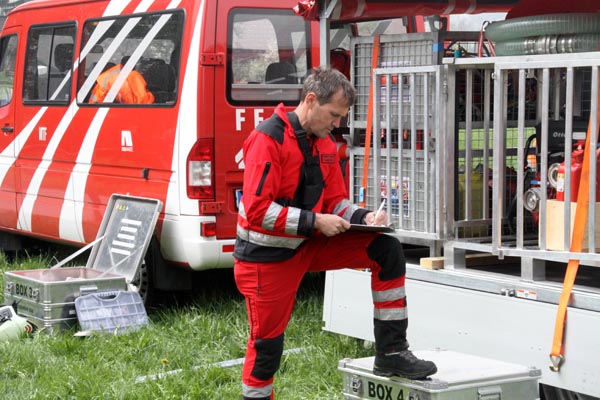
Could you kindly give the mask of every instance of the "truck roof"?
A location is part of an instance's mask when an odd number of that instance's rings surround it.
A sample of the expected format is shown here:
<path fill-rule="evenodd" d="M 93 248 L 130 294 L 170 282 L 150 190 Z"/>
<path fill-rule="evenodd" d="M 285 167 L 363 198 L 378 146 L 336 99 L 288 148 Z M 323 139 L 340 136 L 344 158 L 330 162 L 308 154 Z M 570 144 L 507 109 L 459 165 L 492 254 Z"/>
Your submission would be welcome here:
<path fill-rule="evenodd" d="M 485 1 L 449 0 L 423 1 L 419 2 L 412 0 L 398 0 L 392 2 L 388 0 L 366 0 L 359 2 L 346 2 L 338 0 L 330 17 L 330 22 L 337 23 L 357 22 L 381 19 L 391 19 L 409 16 L 424 15 L 467 14 L 493 12 L 507 12 L 518 3 L 525 0 L 493 0 Z M 309 1 L 301 1 L 298 7 L 303 11 L 298 13 L 310 19 L 318 19 L 320 13 L 310 7 Z M 327 5 L 325 0 L 321 0 L 314 5 L 323 11 Z"/>
<path fill-rule="evenodd" d="M 329 18 L 330 23 L 344 23 L 386 19 L 392 19 L 410 16 L 444 15 L 457 14 L 474 14 L 500 12 L 510 12 L 512 9 L 516 16 L 539 14 L 585 12 L 596 12 L 600 10 L 597 0 L 579 0 L 575 2 L 566 2 L 562 0 L 436 0 L 421 1 L 409 0 L 364 0 L 360 2 L 352 2 L 319 0 L 314 3 L 308 0 L 301 0 L 295 8 L 297 13 L 308 19 L 318 20 L 321 14 L 328 6 L 333 5 Z"/>
<path fill-rule="evenodd" d="M 29 0 L 16 6 L 16 7 L 9 11 L 7 15 L 9 15 L 27 10 L 34 9 L 38 9 L 42 8 L 47 9 L 48 7 L 68 5 L 76 5 L 80 6 L 86 3 L 96 2 L 105 0 Z"/>

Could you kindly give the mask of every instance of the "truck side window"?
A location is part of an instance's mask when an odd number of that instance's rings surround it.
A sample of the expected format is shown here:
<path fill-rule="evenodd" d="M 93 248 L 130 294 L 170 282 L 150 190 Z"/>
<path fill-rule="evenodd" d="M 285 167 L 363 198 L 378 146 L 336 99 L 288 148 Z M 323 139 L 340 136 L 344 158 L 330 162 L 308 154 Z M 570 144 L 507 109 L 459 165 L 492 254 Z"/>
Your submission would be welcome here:
<path fill-rule="evenodd" d="M 12 99 L 16 56 L 17 44 L 17 35 L 11 35 L 1 39 L 0 44 L 0 107 L 9 104 Z"/>
<path fill-rule="evenodd" d="M 47 26 L 30 28 L 27 40 L 27 49 L 25 63 L 25 72 L 23 92 L 23 102 L 28 103 L 50 102 L 68 104 L 70 98 L 72 75 L 74 40 L 76 30 L 74 25 L 63 26 Z"/>
<path fill-rule="evenodd" d="M 179 56 L 184 16 L 183 11 L 174 11 L 131 16 L 122 16 L 114 18 L 88 20 L 84 23 L 78 77 L 77 100 L 79 104 L 107 105 L 113 106 L 118 104 L 137 105 L 174 105 L 176 100 L 179 75 Z"/>
<path fill-rule="evenodd" d="M 241 8 L 232 11 L 229 17 L 227 58 L 228 100 L 235 104 L 274 104 L 282 102 L 293 104 L 298 103 L 302 82 L 310 68 L 309 45 L 309 24 L 290 10 L 272 10 Z"/>

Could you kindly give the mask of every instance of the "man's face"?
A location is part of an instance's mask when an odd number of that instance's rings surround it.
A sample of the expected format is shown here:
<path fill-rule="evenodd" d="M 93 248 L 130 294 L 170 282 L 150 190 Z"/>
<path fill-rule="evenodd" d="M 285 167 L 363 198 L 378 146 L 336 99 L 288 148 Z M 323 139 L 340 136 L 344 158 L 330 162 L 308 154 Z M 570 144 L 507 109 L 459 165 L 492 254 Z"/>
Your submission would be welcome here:
<path fill-rule="evenodd" d="M 307 132 L 311 133 L 320 138 L 326 138 L 332 130 L 340 126 L 341 119 L 347 115 L 349 110 L 347 101 L 343 95 L 341 88 L 332 98 L 330 102 L 321 105 L 313 93 L 308 93 L 306 100 L 309 106 Z"/>

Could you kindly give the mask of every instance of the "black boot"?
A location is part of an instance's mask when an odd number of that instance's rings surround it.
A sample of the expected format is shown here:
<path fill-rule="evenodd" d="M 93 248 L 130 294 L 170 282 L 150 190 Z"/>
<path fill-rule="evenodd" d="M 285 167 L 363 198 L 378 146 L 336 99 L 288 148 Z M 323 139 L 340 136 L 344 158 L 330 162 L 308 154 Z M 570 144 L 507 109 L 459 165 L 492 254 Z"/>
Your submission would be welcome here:
<path fill-rule="evenodd" d="M 437 372 L 437 367 L 433 362 L 419 359 L 409 350 L 405 350 L 395 353 L 376 353 L 373 371 L 375 375 L 389 377 L 394 376 L 398 376 L 410 379 L 424 379 Z"/>
<path fill-rule="evenodd" d="M 423 379 L 437 372 L 437 367 L 433 362 L 417 359 L 409 349 L 409 345 L 406 339 L 406 333 L 408 325 L 408 319 L 394 320 L 384 320 L 374 319 L 374 330 L 376 354 L 373 371 L 375 375 L 384 376 L 398 376 L 410 379 Z"/>

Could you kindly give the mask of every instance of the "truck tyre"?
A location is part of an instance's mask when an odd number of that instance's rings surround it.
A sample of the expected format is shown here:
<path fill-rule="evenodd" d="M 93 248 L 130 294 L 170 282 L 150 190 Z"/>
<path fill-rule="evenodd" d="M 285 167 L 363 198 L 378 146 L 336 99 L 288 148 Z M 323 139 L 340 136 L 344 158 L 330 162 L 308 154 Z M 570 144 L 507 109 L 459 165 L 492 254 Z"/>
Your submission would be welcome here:
<path fill-rule="evenodd" d="M 146 306 L 152 305 L 155 299 L 155 291 L 153 283 L 153 277 L 156 266 L 156 259 L 157 255 L 156 253 L 158 250 L 158 257 L 161 257 L 161 261 L 164 262 L 160 254 L 160 250 L 156 248 L 158 244 L 155 238 L 153 237 L 148 248 L 136 275 L 129 284 L 129 290 L 138 292 Z"/>
<path fill-rule="evenodd" d="M 139 293 L 145 305 L 148 305 L 152 303 L 153 293 L 153 287 L 152 289 L 150 274 L 151 276 L 151 269 L 145 259 L 140 266 L 138 272 L 131 282 L 128 283 L 128 289 Z"/>

